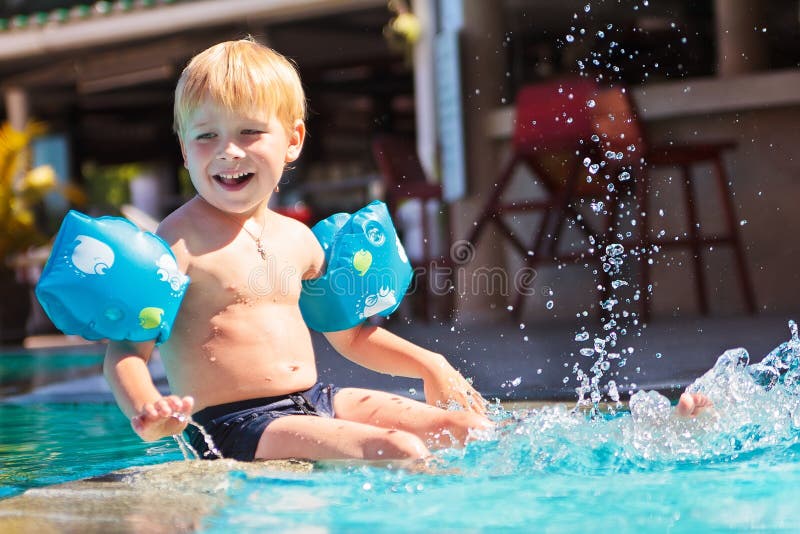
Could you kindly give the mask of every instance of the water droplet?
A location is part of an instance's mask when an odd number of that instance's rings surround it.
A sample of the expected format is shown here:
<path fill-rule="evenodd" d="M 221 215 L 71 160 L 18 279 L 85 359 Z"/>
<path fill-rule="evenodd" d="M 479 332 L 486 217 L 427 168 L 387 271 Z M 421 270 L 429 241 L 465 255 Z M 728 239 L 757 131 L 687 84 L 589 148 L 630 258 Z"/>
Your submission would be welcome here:
<path fill-rule="evenodd" d="M 624 246 L 618 243 L 614 243 L 606 246 L 605 251 L 607 256 L 611 257 L 615 257 L 620 255 L 625 252 Z"/>
<path fill-rule="evenodd" d="M 593 108 L 597 105 L 596 104 L 595 100 L 591 99 L 587 101 L 587 107 L 592 108 Z"/>
<path fill-rule="evenodd" d="M 588 340 L 590 336 L 588 332 L 582 332 L 577 334 L 576 333 L 574 340 L 580 342 Z"/>
<path fill-rule="evenodd" d="M 545 306 L 549 310 L 553 309 L 554 305 L 554 303 L 552 300 L 548 300 Z"/>
<path fill-rule="evenodd" d="M 618 300 L 614 299 L 608 299 L 605 301 L 601 302 L 601 307 L 604 309 L 609 311 L 612 310 L 615 305 L 618 304 Z"/>

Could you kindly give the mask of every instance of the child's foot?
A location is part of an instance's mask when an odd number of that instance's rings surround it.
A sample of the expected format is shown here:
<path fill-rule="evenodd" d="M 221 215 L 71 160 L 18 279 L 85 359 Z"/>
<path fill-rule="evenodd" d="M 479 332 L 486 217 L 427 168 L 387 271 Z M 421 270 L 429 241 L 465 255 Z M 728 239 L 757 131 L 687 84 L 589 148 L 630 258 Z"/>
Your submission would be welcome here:
<path fill-rule="evenodd" d="M 687 393 L 682 394 L 676 407 L 676 414 L 680 417 L 686 418 L 691 417 L 695 417 L 707 408 L 711 407 L 713 404 L 710 399 L 701 393 Z"/>

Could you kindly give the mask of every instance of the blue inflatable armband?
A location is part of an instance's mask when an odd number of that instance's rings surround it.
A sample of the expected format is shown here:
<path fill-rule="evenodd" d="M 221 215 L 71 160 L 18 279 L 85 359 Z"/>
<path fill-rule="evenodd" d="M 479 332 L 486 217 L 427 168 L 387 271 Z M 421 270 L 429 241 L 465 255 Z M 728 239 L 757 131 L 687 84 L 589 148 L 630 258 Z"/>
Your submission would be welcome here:
<path fill-rule="evenodd" d="M 65 217 L 55 241 L 51 254 L 36 288 L 36 296 L 55 326 L 67 334 L 76 334 L 91 340 L 105 339 L 138 341 L 153 340 L 160 344 L 168 338 L 179 307 L 189 283 L 189 278 L 178 270 L 175 257 L 169 247 L 160 237 L 148 232 L 142 232 L 130 221 L 117 217 L 103 217 L 95 219 L 72 209 Z"/>
<path fill-rule="evenodd" d="M 351 328 L 372 315 L 388 316 L 398 307 L 411 281 L 412 270 L 404 249 L 398 237 L 385 204 L 379 201 L 375 201 L 353 214 L 338 213 L 316 224 L 312 231 L 324 249 L 327 268 L 323 277 L 304 281 L 299 304 L 304 320 L 310 328 L 323 332 L 337 331 Z"/>

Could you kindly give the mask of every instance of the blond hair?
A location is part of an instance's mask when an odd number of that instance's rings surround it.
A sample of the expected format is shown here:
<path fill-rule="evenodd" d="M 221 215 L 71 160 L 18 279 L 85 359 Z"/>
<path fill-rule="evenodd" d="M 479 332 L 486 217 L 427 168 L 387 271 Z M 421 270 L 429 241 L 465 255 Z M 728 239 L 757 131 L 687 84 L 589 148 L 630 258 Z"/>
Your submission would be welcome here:
<path fill-rule="evenodd" d="M 289 132 L 297 119 L 306 120 L 306 100 L 299 76 L 293 64 L 285 57 L 272 49 L 257 42 L 251 38 L 238 40 L 219 43 L 194 56 L 182 73 L 176 87 L 174 107 L 174 131 L 181 137 L 191 112 L 205 101 L 209 101 L 223 108 L 240 112 L 273 113 Z"/>

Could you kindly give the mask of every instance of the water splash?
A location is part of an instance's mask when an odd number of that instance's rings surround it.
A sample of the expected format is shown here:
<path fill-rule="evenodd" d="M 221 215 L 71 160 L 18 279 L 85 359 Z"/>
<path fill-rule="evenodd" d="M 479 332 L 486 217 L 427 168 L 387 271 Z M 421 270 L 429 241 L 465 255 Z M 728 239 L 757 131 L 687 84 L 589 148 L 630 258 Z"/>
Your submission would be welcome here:
<path fill-rule="evenodd" d="M 173 415 L 177 420 L 183 422 L 188 420 L 188 424 L 196 427 L 203 437 L 209 452 L 219 459 L 224 459 L 223 455 L 216 446 L 211 436 L 202 425 L 193 420 L 192 418 L 181 413 Z M 198 453 L 185 438 L 182 434 L 177 434 L 172 436 L 176 442 L 183 455 L 185 460 L 202 459 Z"/>
<path fill-rule="evenodd" d="M 747 350 L 740 348 L 729 350 L 720 356 L 714 366 L 686 389 L 690 392 L 705 394 L 714 404 L 695 418 L 678 418 L 669 399 L 655 391 L 639 391 L 631 397 L 627 414 L 616 404 L 603 413 L 585 397 L 592 392 L 593 376 L 578 369 L 585 409 L 570 409 L 566 406 L 548 406 L 540 409 L 511 412 L 496 408 L 493 416 L 500 424 L 487 443 L 471 445 L 480 452 L 466 453 L 477 468 L 484 467 L 492 472 L 521 470 L 562 472 L 573 474 L 657 469 L 687 463 L 727 462 L 733 459 L 788 449 L 800 443 L 800 341 L 797 334 L 797 324 L 789 322 L 792 339 L 780 345 L 757 363 L 751 364 Z M 610 381 L 607 396 L 616 402 L 620 399 L 616 384 Z"/>
<path fill-rule="evenodd" d="M 630 407 L 633 423 L 629 437 L 634 446 L 646 459 L 656 459 L 732 457 L 773 446 L 797 443 L 800 436 L 800 389 L 798 385 L 798 369 L 800 365 L 800 342 L 797 337 L 796 323 L 790 321 L 791 339 L 773 350 L 758 363 L 750 364 L 750 356 L 744 348 L 731 349 L 722 354 L 712 368 L 686 389 L 690 392 L 704 394 L 712 400 L 713 407 L 706 416 L 684 420 L 672 420 L 668 418 L 669 409 L 665 398 L 654 392 L 638 392 L 631 398 Z"/>

